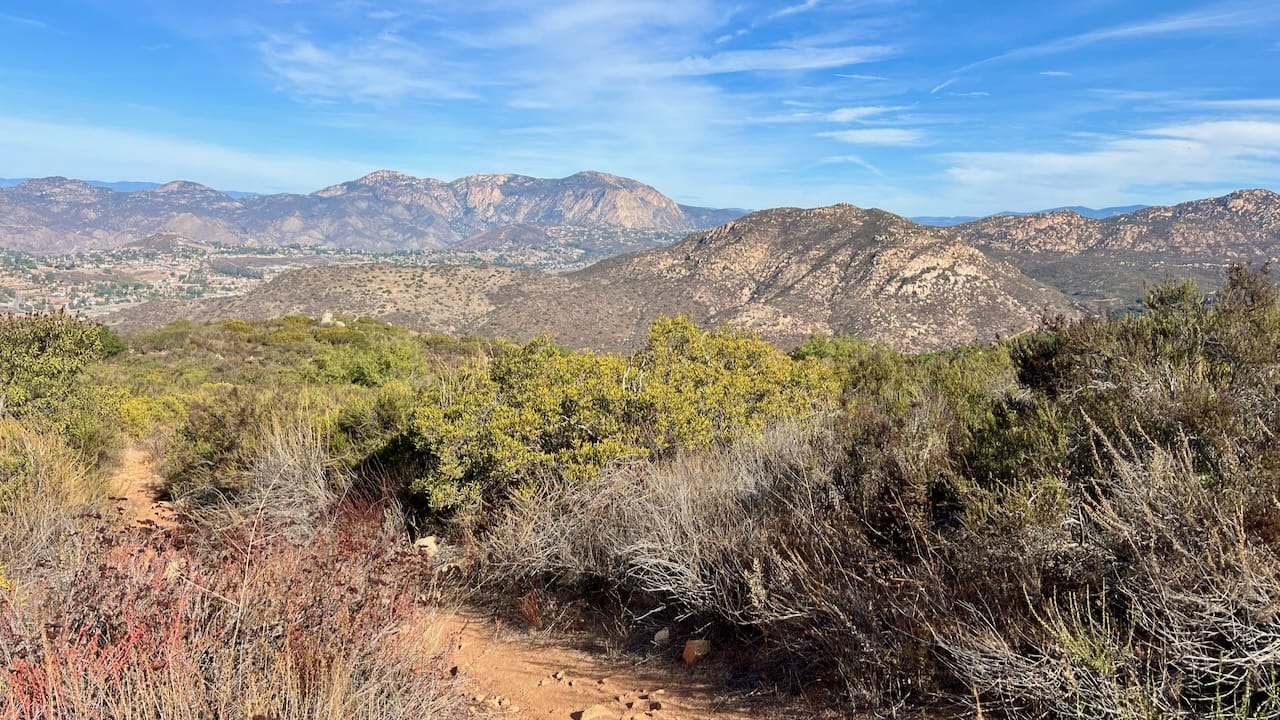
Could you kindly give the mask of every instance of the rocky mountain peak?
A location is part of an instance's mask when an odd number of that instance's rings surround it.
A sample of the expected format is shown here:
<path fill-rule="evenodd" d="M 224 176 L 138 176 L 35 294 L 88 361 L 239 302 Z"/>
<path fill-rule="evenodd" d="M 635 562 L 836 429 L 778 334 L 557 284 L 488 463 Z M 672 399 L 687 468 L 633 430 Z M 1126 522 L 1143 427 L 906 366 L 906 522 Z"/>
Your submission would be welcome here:
<path fill-rule="evenodd" d="M 518 224 L 674 232 L 708 228 L 738 216 L 739 212 L 680 206 L 648 185 L 604 173 L 581 173 L 570 178 L 544 179 L 511 174 L 474 175 L 449 183 L 381 169 L 348 182 L 321 189 L 309 195 L 258 195 L 237 199 L 195 183 L 180 181 L 138 192 L 119 192 L 64 178 L 32 180 L 15 187 L 0 188 L 0 240 L 13 249 L 59 252 L 116 247 L 161 231 L 178 231 L 197 242 L 262 245 L 300 244 L 379 251 L 439 249 L 492 229 Z"/>
<path fill-rule="evenodd" d="M 10 189 L 17 195 L 45 202 L 64 203 L 94 202 L 105 195 L 111 195 L 113 191 L 93 186 L 80 180 L 70 179 L 60 176 L 53 176 L 44 178 L 29 179 Z"/>
<path fill-rule="evenodd" d="M 219 192 L 201 184 L 189 181 L 177 180 L 159 186 L 149 191 L 156 193 L 192 193 Z"/>
<path fill-rule="evenodd" d="M 1230 262 L 1264 262 L 1280 254 L 1280 195 L 1265 189 L 1242 189 L 1220 197 L 1196 200 L 1169 206 L 1153 206 L 1096 219 L 1063 210 L 1019 216 L 1001 214 L 951 228 L 966 242 L 997 253 L 1035 277 L 1044 279 L 1086 302 L 1109 308 L 1135 307 L 1147 287 L 1171 277 L 1196 277 L 1206 289 L 1217 284 L 1222 266 Z"/>
<path fill-rule="evenodd" d="M 1219 199 L 1228 210 L 1245 213 L 1274 212 L 1280 208 L 1280 194 L 1264 189 L 1244 189 L 1235 191 Z"/>
<path fill-rule="evenodd" d="M 423 182 L 420 179 L 398 171 L 386 169 L 381 169 L 370 173 L 348 184 L 367 186 L 413 184 Z"/>
<path fill-rule="evenodd" d="M 395 170 L 382 169 L 370 173 L 357 179 L 326 187 L 310 194 L 312 197 L 329 198 L 339 197 L 352 193 L 364 193 L 384 191 L 398 192 L 408 189 L 439 186 L 443 184 L 439 180 L 418 178 Z"/>
<path fill-rule="evenodd" d="M 598 171 L 586 170 L 574 174 L 564 179 L 568 181 L 574 181 L 600 185 L 607 185 L 617 187 L 626 188 L 649 187 L 637 181 L 608 173 Z"/>
<path fill-rule="evenodd" d="M 172 181 L 151 190 L 141 192 L 154 195 L 163 195 L 178 198 L 208 199 L 221 200 L 230 200 L 231 198 L 223 193 L 210 187 L 198 183 L 187 181 Z"/>

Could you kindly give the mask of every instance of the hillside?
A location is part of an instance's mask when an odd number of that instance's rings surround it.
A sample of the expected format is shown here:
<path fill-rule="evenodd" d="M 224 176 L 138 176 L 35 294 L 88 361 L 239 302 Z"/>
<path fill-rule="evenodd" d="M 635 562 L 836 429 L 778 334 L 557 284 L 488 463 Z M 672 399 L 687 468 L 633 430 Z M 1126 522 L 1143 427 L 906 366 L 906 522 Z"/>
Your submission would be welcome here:
<path fill-rule="evenodd" d="M 246 295 L 188 301 L 156 301 L 132 308 L 107 319 L 109 324 L 126 329 L 162 325 L 180 318 L 203 321 L 231 318 L 257 320 L 293 315 L 319 317 L 327 313 L 377 318 L 402 325 L 456 335 L 476 334 L 499 305 L 544 286 L 560 287 L 563 280 L 540 272 L 468 265 L 421 267 L 376 263 L 337 267 L 312 267 L 284 273 Z"/>
<path fill-rule="evenodd" d="M 553 271 L 581 267 L 604 258 L 628 252 L 640 251 L 669 245 L 681 239 L 687 233 L 680 231 L 602 226 L 512 224 L 482 232 L 445 250 L 434 253 L 434 257 L 446 262 L 475 262 Z"/>
<path fill-rule="evenodd" d="M 1171 206 L 1150 207 L 1104 219 L 1088 218 L 1068 209 L 1024 216 L 1002 215 L 987 218 L 952 228 L 964 241 L 1009 261 L 1027 274 L 1076 297 L 1080 301 L 1115 308 L 1133 305 L 1145 288 L 1169 277 L 1195 277 L 1205 288 L 1219 284 L 1223 267 L 1230 262 L 1264 262 L 1280 256 L 1280 196 L 1265 189 L 1239 190 L 1225 196 L 1194 201 Z"/>
<path fill-rule="evenodd" d="M 524 338 L 546 332 L 569 346 L 618 349 L 642 345 L 648 323 L 660 315 L 686 314 L 700 323 L 736 325 L 758 331 L 765 339 L 792 347 L 813 333 L 845 333 L 876 340 L 904 350 L 933 350 L 1025 331 L 1045 312 L 1072 312 L 1071 304 L 1061 295 L 963 243 L 944 230 L 923 227 L 886 212 L 841 205 L 810 210 L 788 208 L 758 212 L 709 232 L 694 234 L 672 246 L 616 257 L 563 276 L 490 267 L 397 267 L 386 265 L 310 269 L 287 273 L 243 297 L 184 303 L 148 304 L 112 320 L 126 327 L 160 324 L 181 317 L 203 320 L 232 317 L 264 318 L 293 313 L 318 316 L 326 312 L 372 316 L 434 331 Z"/>
<path fill-rule="evenodd" d="M 783 208 L 756 213 L 666 248 L 605 260 L 570 276 L 586 288 L 608 288 L 623 295 L 626 305 L 609 323 L 624 332 L 630 318 L 629 337 L 638 337 L 648 320 L 660 314 L 685 313 L 707 323 L 740 325 L 758 330 L 763 337 L 790 347 L 814 333 L 850 334 L 909 350 L 929 350 L 1016 333 L 1032 327 L 1043 312 L 1069 310 L 1064 297 L 960 242 L 948 232 L 924 227 L 884 211 L 838 205 L 814 209 Z M 535 304 L 500 309 L 500 314 L 538 312 Z"/>
<path fill-rule="evenodd" d="M 385 170 L 308 194 L 232 196 L 195 183 L 181 181 L 133 192 L 124 192 L 64 178 L 43 178 L 0 189 L 0 247 L 49 254 L 119 247 L 158 233 L 177 233 L 197 243 L 257 246 L 297 244 L 378 252 L 437 249 L 450 246 L 482 232 L 516 223 L 681 231 L 712 227 L 741 213 L 682 206 L 641 182 L 597 172 L 584 172 L 562 179 L 542 179 L 509 174 L 468 176 L 448 183 Z"/>
<path fill-rule="evenodd" d="M 1264 189 L 1238 190 L 1222 197 L 1198 200 L 1171 206 L 1148 207 L 1133 212 L 1100 219 L 1086 217 L 1070 209 L 1022 216 L 999 215 L 958 226 L 954 230 L 968 243 L 1009 252 L 1080 252 L 1091 250 L 1217 254 L 1230 258 L 1251 257 L 1259 251 L 1274 252 L 1280 245 L 1280 195 Z"/>

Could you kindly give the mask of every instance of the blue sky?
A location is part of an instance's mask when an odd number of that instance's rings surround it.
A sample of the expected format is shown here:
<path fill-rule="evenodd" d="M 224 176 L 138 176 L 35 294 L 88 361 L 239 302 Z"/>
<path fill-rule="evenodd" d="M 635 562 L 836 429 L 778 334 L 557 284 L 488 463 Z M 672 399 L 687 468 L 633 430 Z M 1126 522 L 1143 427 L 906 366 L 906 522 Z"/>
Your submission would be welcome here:
<path fill-rule="evenodd" d="M 756 208 L 846 202 L 908 214 L 971 214 L 1072 204 L 1169 203 L 1253 186 L 1280 188 L 1280 1 L 1164 2 L 960 2 L 952 0 L 402 0 L 78 0 L 7 0 L 0 8 L 0 177 L 61 175 L 106 180 L 193 180 L 224 189 L 307 192 L 384 167 L 447 180 L 476 172 L 514 172 L 554 178 L 590 168 L 635 177 L 685 203 Z"/>

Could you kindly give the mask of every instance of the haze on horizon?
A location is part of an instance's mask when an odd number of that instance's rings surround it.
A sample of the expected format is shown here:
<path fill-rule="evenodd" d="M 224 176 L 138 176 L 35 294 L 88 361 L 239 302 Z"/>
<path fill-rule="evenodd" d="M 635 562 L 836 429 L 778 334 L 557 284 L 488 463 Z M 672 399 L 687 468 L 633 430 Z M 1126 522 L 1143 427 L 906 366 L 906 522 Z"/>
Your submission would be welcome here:
<path fill-rule="evenodd" d="M 234 190 L 309 192 L 383 167 L 446 180 L 479 172 L 512 172 L 555 178 L 588 168 L 634 177 L 687 204 L 728 207 L 810 206 L 846 202 L 912 215 L 978 214 L 1069 205 L 1167 204 L 1246 187 L 1280 186 L 1280 4 L 1263 0 L 1028 3 L 925 0 L 795 0 L 791 4 L 721 0 L 548 0 L 536 3 L 496 0 L 282 1 L 234 0 L 203 8 L 174 0 L 12 0 L 0 13 L 0 41 L 8 52 L 0 70 L 0 177 L 63 175 L 104 180 L 190 180 Z"/>

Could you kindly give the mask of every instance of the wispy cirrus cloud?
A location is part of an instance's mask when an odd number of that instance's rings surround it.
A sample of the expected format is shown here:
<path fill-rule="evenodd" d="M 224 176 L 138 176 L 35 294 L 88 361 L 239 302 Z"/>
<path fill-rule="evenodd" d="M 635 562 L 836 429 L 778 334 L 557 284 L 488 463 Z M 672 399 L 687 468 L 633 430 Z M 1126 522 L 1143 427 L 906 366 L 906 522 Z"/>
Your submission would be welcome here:
<path fill-rule="evenodd" d="M 853 165 L 864 169 L 876 175 L 880 176 L 884 174 L 879 168 L 869 162 L 859 155 L 845 154 L 846 155 L 829 156 L 825 157 L 820 160 L 820 164 L 827 165 Z"/>
<path fill-rule="evenodd" d="M 985 209 L 993 196 L 1012 206 L 1032 208 L 1074 203 L 1101 204 L 1143 200 L 1150 188 L 1172 186 L 1203 189 L 1196 192 L 1213 193 L 1245 185 L 1265 185 L 1280 182 L 1280 121 L 1217 120 L 1152 127 L 1121 136 L 1101 137 L 1075 151 L 1012 151 L 948 153 L 942 156 L 947 165 L 945 176 L 954 195 Z"/>
<path fill-rule="evenodd" d="M 881 106 L 877 105 L 839 108 L 821 115 L 823 119 L 829 122 L 840 123 L 859 122 L 882 116 L 889 113 L 905 109 L 901 106 Z"/>
<path fill-rule="evenodd" d="M 432 99 L 474 99 L 475 91 L 458 82 L 454 69 L 434 57 L 422 46 L 391 33 L 385 33 L 372 38 L 351 42 L 321 45 L 306 36 L 271 34 L 256 45 L 262 61 L 288 92 L 305 99 L 327 101 L 342 100 L 376 104 L 397 102 L 408 97 L 422 97 Z"/>
<path fill-rule="evenodd" d="M 643 70 L 658 75 L 681 76 L 697 76 L 749 72 L 802 71 L 822 69 L 841 68 L 883 59 L 895 53 L 893 46 L 849 46 L 826 48 L 774 48 L 725 52 L 708 56 L 687 58 L 674 62 L 643 66 Z"/>
<path fill-rule="evenodd" d="M 929 94 L 934 95 L 956 83 L 959 79 L 953 77 L 942 82 L 933 87 L 929 92 Z"/>
<path fill-rule="evenodd" d="M 1240 111 L 1249 111 L 1280 112 L 1280 98 L 1238 98 L 1236 99 L 1197 100 L 1184 101 L 1184 105 L 1195 108 Z"/>
<path fill-rule="evenodd" d="M 918 129 L 904 128 L 864 128 L 817 133 L 821 137 L 830 138 L 844 143 L 857 145 L 892 146 L 898 147 L 918 145 L 922 143 L 925 137 L 924 133 Z"/>
<path fill-rule="evenodd" d="M 773 14 L 771 18 L 780 18 L 807 12 L 818 7 L 821 0 L 806 0 L 801 3 L 785 7 Z"/>
<path fill-rule="evenodd" d="M 42 30 L 52 30 L 53 26 L 51 24 L 39 19 L 27 16 L 4 13 L 0 13 L 0 23 L 4 23 Z"/>
<path fill-rule="evenodd" d="M 961 73 L 995 63 L 1047 56 L 1070 51 L 1107 41 L 1191 33 L 1200 33 L 1239 28 L 1251 28 L 1280 19 L 1280 9 L 1273 2 L 1229 2 L 1181 13 L 1166 15 L 1141 21 L 1102 28 L 1038 44 L 1021 47 L 962 66 L 956 72 Z"/>

